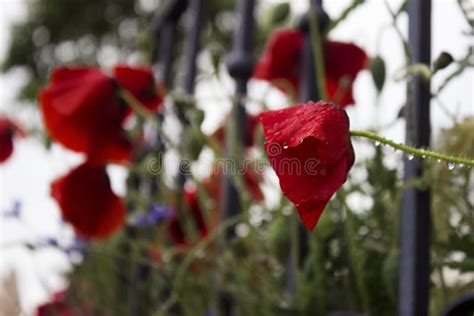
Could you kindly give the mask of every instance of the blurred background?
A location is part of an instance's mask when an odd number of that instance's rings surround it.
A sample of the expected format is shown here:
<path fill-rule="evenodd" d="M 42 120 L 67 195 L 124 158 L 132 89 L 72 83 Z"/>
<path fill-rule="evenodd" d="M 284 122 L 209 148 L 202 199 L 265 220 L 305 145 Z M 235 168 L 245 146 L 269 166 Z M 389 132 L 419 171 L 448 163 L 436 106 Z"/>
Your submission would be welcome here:
<path fill-rule="evenodd" d="M 14 118 L 28 130 L 30 137 L 16 141 L 13 156 L 0 167 L 0 277 L 3 285 L 0 296 L 1 307 L 13 292 L 13 279 L 16 283 L 18 303 L 23 314 L 30 314 L 36 306 L 49 300 L 52 294 L 66 287 L 68 282 L 65 276 L 80 259 L 54 248 L 56 242 L 65 247 L 74 243 L 74 233 L 61 219 L 57 204 L 50 198 L 49 187 L 51 181 L 82 161 L 82 157 L 50 142 L 45 136 L 36 100 L 38 89 L 46 83 L 52 67 L 67 64 L 90 64 L 108 68 L 119 62 L 133 64 L 150 62 L 151 42 L 148 30 L 151 18 L 164 2 L 157 0 L 106 0 L 102 1 L 84 0 L 67 1 L 49 0 L 0 0 L 0 114 Z M 397 142 L 404 141 L 404 123 L 399 114 L 406 101 L 406 81 L 402 76 L 405 60 L 401 35 L 406 39 L 408 20 L 404 11 L 394 20 L 392 14 L 402 6 L 402 0 L 370 1 L 333 0 L 325 2 L 325 9 L 333 21 L 355 2 L 354 9 L 329 33 L 331 39 L 357 43 L 371 56 L 381 56 L 385 62 L 387 77 L 383 90 L 378 94 L 369 71 L 364 71 L 356 80 L 354 89 L 356 105 L 348 108 L 352 129 L 372 129 Z M 448 52 L 458 61 L 469 57 L 471 66 L 463 69 L 432 102 L 433 146 L 454 154 L 473 155 L 474 113 L 473 24 L 463 12 L 461 2 L 454 0 L 433 0 L 432 59 L 436 59 L 442 51 Z M 454 200 L 451 205 L 442 195 L 435 195 L 435 240 L 434 259 L 441 258 L 450 264 L 443 265 L 432 281 L 443 289 L 433 294 L 439 307 L 457 293 L 474 286 L 473 232 L 474 224 L 472 181 L 456 170 L 450 171 L 444 166 L 434 166 L 434 172 L 446 182 L 439 190 L 454 190 L 448 193 Z M 391 198 L 379 195 L 399 186 L 390 176 L 401 174 L 401 154 L 363 141 L 355 141 L 358 164 L 353 171 L 351 181 L 368 187 L 347 194 L 347 203 L 358 219 L 356 232 L 370 250 L 380 254 L 379 262 L 373 264 L 384 269 L 391 269 L 388 258 L 398 256 L 393 250 L 396 237 L 384 237 L 393 227 L 387 214 L 376 224 L 364 224 L 376 220 L 377 206 L 386 210 Z M 231 94 L 234 86 L 222 63 L 230 48 L 230 41 L 235 25 L 233 1 L 210 0 L 206 20 L 206 30 L 198 63 L 199 72 L 196 94 L 199 98 L 198 106 L 206 113 L 201 129 L 209 135 L 219 126 L 231 106 L 231 100 L 225 100 L 226 94 L 217 90 L 215 80 Z M 296 25 L 299 16 L 308 9 L 306 1 L 282 1 L 258 0 L 257 18 L 259 31 L 255 42 L 255 57 L 261 52 L 271 31 L 278 27 Z M 109 170 L 114 191 L 121 195 L 126 195 L 127 168 L 112 165 Z M 265 101 L 269 108 L 287 107 L 288 99 L 274 88 Z M 438 87 L 457 70 L 459 63 L 454 63 L 433 78 L 432 85 Z M 279 198 L 270 185 L 264 189 L 268 209 L 278 208 Z M 264 83 L 251 81 L 249 97 L 259 98 L 262 90 L 268 88 Z M 273 8 L 284 3 L 291 4 L 291 12 L 279 19 Z M 453 177 L 462 178 L 465 194 L 449 184 Z M 369 178 L 384 172 L 390 184 L 380 184 Z M 249 105 L 249 111 L 259 112 L 259 106 Z M 180 82 L 182 74 L 176 69 L 176 80 Z M 268 220 L 264 229 L 272 231 Z M 208 79 L 213 72 L 218 74 L 216 78 Z"/>

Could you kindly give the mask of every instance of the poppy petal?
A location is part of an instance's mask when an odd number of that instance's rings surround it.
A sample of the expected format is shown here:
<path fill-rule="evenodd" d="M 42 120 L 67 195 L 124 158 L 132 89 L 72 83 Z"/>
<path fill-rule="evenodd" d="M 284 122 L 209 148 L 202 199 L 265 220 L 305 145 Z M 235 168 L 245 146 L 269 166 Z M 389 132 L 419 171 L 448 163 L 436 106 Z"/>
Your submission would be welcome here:
<path fill-rule="evenodd" d="M 51 187 L 51 195 L 59 204 L 63 218 L 72 225 L 77 234 L 85 239 L 103 239 L 109 237 L 119 229 L 123 224 L 125 217 L 125 207 L 123 201 L 112 192 L 110 185 L 110 181 L 104 166 L 91 165 L 90 163 L 86 162 L 73 169 L 66 175 L 54 181 Z"/>

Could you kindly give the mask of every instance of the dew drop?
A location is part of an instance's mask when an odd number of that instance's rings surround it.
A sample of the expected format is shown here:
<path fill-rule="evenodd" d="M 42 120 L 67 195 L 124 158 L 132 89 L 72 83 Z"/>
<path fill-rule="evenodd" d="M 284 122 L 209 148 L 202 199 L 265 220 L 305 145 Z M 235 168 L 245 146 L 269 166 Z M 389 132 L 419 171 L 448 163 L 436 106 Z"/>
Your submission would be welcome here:
<path fill-rule="evenodd" d="M 408 160 L 413 160 L 415 156 L 413 155 L 415 154 L 408 154 L 407 157 Z"/>
<path fill-rule="evenodd" d="M 377 146 L 377 147 L 381 145 L 381 142 L 379 141 L 375 141 L 375 146 Z"/>
<path fill-rule="evenodd" d="M 283 145 L 283 149 L 288 149 L 288 147 L 287 143 L 284 143 Z"/>
<path fill-rule="evenodd" d="M 450 161 L 447 165 L 448 169 L 450 170 L 454 170 L 455 166 L 455 164 L 451 162 Z"/>
<path fill-rule="evenodd" d="M 464 164 L 460 164 L 457 166 L 461 169 L 465 167 L 465 165 Z"/>
<path fill-rule="evenodd" d="M 426 157 L 426 155 L 422 155 L 421 158 L 425 159 Z"/>
<path fill-rule="evenodd" d="M 437 159 L 437 163 L 441 163 L 443 161 L 441 159 Z"/>

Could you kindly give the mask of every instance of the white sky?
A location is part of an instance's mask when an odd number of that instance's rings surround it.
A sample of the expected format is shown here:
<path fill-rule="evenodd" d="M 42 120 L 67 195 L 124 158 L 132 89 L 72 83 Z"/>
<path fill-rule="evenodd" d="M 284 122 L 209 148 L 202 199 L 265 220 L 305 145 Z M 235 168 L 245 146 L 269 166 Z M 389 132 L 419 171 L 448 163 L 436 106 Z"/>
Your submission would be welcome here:
<path fill-rule="evenodd" d="M 40 237 L 56 237 L 65 242 L 71 238 L 71 231 L 60 222 L 58 207 L 49 196 L 49 183 L 55 178 L 77 164 L 82 158 L 55 145 L 50 152 L 45 150 L 39 139 L 30 138 L 16 142 L 15 153 L 6 164 L 0 166 L 0 211 L 9 209 L 15 200 L 20 200 L 22 204 L 23 225 L 13 221 L 0 219 L 0 246 L 21 241 L 33 241 Z M 355 97 L 357 105 L 348 109 L 353 129 L 366 129 L 372 127 L 375 121 L 381 126 L 391 123 L 396 116 L 405 97 L 404 83 L 393 83 L 393 74 L 403 65 L 401 45 L 394 31 L 390 29 L 384 33 L 380 53 L 387 61 L 388 79 L 387 85 L 382 95 L 379 108 L 375 106 L 375 90 L 368 71 L 361 74 L 355 83 Z M 69 265 L 67 260 L 62 254 L 52 250 L 29 252 L 19 247 L 0 247 L 0 277 L 13 268 L 17 272 L 23 308 L 30 312 L 34 306 L 48 299 L 48 293 L 62 287 L 61 273 L 67 270 Z M 334 39 L 352 41 L 364 48 L 371 56 L 377 52 L 376 44 L 379 30 L 391 21 L 381 0 L 371 0 L 358 9 L 330 35 Z M 464 55 L 469 44 L 467 38 L 460 33 L 468 29 L 468 25 L 461 15 L 455 0 L 433 0 L 433 45 L 432 54 L 434 59 L 441 51 L 448 51 L 456 58 Z M 16 106 L 14 97 L 24 78 L 24 72 L 14 71 L 7 74 L 0 74 L 0 114 L 7 114 L 17 118 L 27 127 L 38 126 L 40 120 L 38 114 L 27 107 Z M 474 86 L 474 71 L 471 69 L 450 85 L 441 98 L 451 111 L 457 113 L 461 117 L 474 114 L 473 90 Z M 13 22 L 20 21 L 25 18 L 27 0 L 0 0 L 0 60 L 3 58 L 9 38 L 9 28 Z M 448 127 L 452 124 L 435 103 L 432 107 L 432 122 L 435 133 L 441 128 Z M 341 10 L 347 6 L 350 0 L 331 0 L 326 2 L 325 8 L 331 17 L 336 17 Z M 119 193 L 123 193 L 125 174 L 122 168 L 114 167 L 111 173 L 114 189 Z M 403 140 L 403 125 L 399 123 L 384 131 L 384 135 L 399 141 Z M 355 142 L 356 152 L 365 152 L 368 145 L 364 142 Z M 306 1 L 300 0 L 292 3 L 299 10 L 304 9 Z M 400 26 L 405 32 L 407 28 L 407 20 L 405 16 Z M 398 8 L 400 0 L 389 1 L 393 8 Z M 434 85 L 439 84 L 440 78 L 435 78 Z M 210 105 L 213 111 L 220 106 Z M 210 124 L 208 119 L 204 125 Z M 449 73 L 450 67 L 444 73 Z"/>

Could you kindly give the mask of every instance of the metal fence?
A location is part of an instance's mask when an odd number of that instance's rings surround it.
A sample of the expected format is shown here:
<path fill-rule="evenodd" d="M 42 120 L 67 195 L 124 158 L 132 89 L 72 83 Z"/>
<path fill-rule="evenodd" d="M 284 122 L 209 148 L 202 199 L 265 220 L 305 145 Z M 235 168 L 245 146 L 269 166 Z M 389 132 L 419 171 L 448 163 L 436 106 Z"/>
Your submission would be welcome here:
<path fill-rule="evenodd" d="M 425 190 L 410 186 L 403 193 L 401 216 L 401 230 L 398 315 L 417 316 L 428 315 L 429 296 L 431 213 L 431 198 L 429 189 Z M 189 11 L 184 49 L 185 79 L 183 88 L 186 93 L 193 93 L 196 74 L 196 58 L 198 53 L 202 29 L 204 0 L 170 0 L 164 8 L 160 8 L 152 23 L 152 32 L 156 42 L 153 54 L 153 61 L 160 71 L 163 80 L 169 89 L 173 87 L 172 72 L 175 59 L 175 46 L 177 26 L 184 13 Z M 232 49 L 228 56 L 226 63 L 229 73 L 236 82 L 236 96 L 246 95 L 248 81 L 252 75 L 254 60 L 252 49 L 252 37 L 255 27 L 254 14 L 255 0 L 237 0 L 236 11 L 238 25 L 234 35 Z M 429 147 L 431 130 L 430 121 L 430 87 L 419 78 L 414 78 L 410 87 L 412 95 L 410 106 L 406 107 L 406 142 L 417 147 Z M 412 63 L 430 64 L 431 48 L 431 0 L 408 0 L 409 28 L 409 44 Z M 300 20 L 300 27 L 304 35 L 304 47 L 300 77 L 302 82 L 299 94 L 299 101 L 318 100 L 307 14 Z M 223 217 L 231 217 L 240 211 L 238 194 L 230 179 L 225 177 L 223 185 L 222 202 Z M 468 294 L 448 305 L 441 315 L 446 316 L 455 316 L 469 315 L 474 308 L 474 294 Z M 233 105 L 231 118 L 237 127 L 240 140 L 244 141 L 246 130 L 246 118 L 244 105 L 242 99 L 237 98 Z M 408 160 L 404 161 L 404 179 L 407 180 L 421 176 L 422 164 L 419 159 Z M 311 7 L 319 17 L 320 29 L 328 21 L 323 6 L 323 0 L 309 0 L 313 2 Z M 307 250 L 304 236 L 305 230 L 300 228 L 300 255 L 304 257 Z M 231 302 L 223 299 L 227 316 L 232 314 Z M 357 315 L 350 312 L 343 312 L 336 315 Z M 232 149 L 228 147 L 227 154 L 233 156 Z M 293 282 L 291 275 L 289 282 Z"/>

